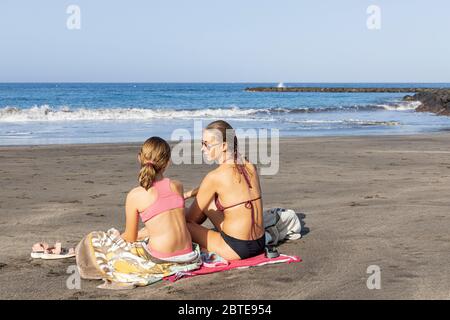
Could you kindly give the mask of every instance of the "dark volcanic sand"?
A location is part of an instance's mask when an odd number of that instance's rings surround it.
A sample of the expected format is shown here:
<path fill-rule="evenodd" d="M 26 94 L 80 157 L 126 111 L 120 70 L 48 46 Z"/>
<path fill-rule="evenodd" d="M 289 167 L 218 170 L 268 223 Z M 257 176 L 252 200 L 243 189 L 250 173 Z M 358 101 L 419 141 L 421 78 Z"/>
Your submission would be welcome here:
<path fill-rule="evenodd" d="M 82 281 L 82 290 L 66 289 L 67 269 L 76 259 L 54 261 L 32 260 L 29 255 L 33 242 L 62 240 L 65 245 L 74 246 L 87 232 L 115 227 L 122 231 L 124 224 L 124 202 L 127 191 L 136 185 L 137 165 L 136 160 L 137 144 L 18 147 L 0 147 L 0 241 L 0 299 L 107 299 L 112 298 L 129 299 L 380 299 L 395 298 L 418 299 L 450 298 L 450 196 L 450 133 L 431 135 L 364 137 L 338 137 L 281 139 L 280 171 L 276 176 L 261 176 L 265 208 L 280 206 L 293 209 L 302 214 L 306 234 L 299 240 L 282 244 L 278 249 L 283 253 L 300 255 L 304 261 L 299 264 L 266 266 L 251 269 L 227 272 L 181 280 L 175 283 L 163 282 L 129 291 L 112 291 L 97 289 L 100 281 Z M 210 167 L 206 165 L 172 165 L 167 176 L 183 181 L 186 189 L 197 185 Z M 369 290 L 366 286 L 366 270 L 369 265 L 381 266 L 381 290 Z"/>

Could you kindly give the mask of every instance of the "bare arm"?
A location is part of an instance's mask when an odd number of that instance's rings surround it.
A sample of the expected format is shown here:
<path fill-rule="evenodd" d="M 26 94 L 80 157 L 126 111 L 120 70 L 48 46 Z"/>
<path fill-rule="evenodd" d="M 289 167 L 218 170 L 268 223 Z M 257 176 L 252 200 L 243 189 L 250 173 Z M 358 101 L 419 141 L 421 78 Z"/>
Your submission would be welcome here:
<path fill-rule="evenodd" d="M 203 180 L 200 185 L 197 192 L 195 200 L 187 210 L 186 221 L 198 223 L 205 219 L 203 212 L 207 209 L 213 198 L 216 192 L 216 187 L 215 176 L 213 172 L 210 172 Z"/>
<path fill-rule="evenodd" d="M 137 208 L 135 204 L 136 200 L 135 201 L 136 193 L 130 192 L 127 196 L 125 208 L 126 212 L 126 225 L 125 232 L 121 236 L 124 240 L 131 243 L 136 241 L 138 236 L 138 227 L 139 221 L 138 212 Z"/>
<path fill-rule="evenodd" d="M 199 189 L 199 187 L 195 188 L 189 191 L 185 192 L 184 193 L 184 199 L 187 199 L 197 196 Z"/>

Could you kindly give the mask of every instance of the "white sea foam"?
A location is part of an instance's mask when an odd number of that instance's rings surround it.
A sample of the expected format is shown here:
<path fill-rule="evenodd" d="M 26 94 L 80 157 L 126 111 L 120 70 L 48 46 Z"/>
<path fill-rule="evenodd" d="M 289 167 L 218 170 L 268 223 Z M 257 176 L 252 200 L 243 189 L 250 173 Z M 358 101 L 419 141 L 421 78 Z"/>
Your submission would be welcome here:
<path fill-rule="evenodd" d="M 262 115 L 268 116 L 295 113 L 343 112 L 348 111 L 354 111 L 397 110 L 402 111 L 413 110 L 419 106 L 421 102 L 401 102 L 394 104 L 387 104 L 358 106 L 315 108 L 304 107 L 296 108 L 240 108 L 236 106 L 225 108 L 211 108 L 187 110 L 167 109 L 162 108 L 158 109 L 132 108 L 109 108 L 99 109 L 73 108 L 65 106 L 55 108 L 48 105 L 36 106 L 24 109 L 15 107 L 8 107 L 0 108 L 0 122 L 48 121 L 97 121 L 120 120 L 131 120 L 142 121 L 156 119 L 181 119 L 224 118 L 232 118 L 238 120 L 244 120 L 257 119 Z"/>
<path fill-rule="evenodd" d="M 82 108 L 77 108 L 73 109 L 68 107 L 53 108 L 47 105 L 43 105 L 25 109 L 21 109 L 13 107 L 0 108 L 0 122 L 44 121 L 68 121 L 91 120 L 95 121 L 114 120 L 137 120 L 166 119 L 189 119 L 215 117 L 227 118 L 228 117 L 245 117 L 258 112 L 258 110 L 252 109 L 242 109 L 235 107 L 231 108 L 186 110 L 162 109 L 126 108 L 90 109 Z"/>
<path fill-rule="evenodd" d="M 393 126 L 400 125 L 401 123 L 397 121 L 388 121 L 370 120 L 354 119 L 332 120 L 316 120 L 309 119 L 305 120 L 290 120 L 286 122 L 292 123 L 308 125 L 313 125 L 318 124 L 316 125 L 327 124 L 339 124 L 349 125 L 372 126 Z"/>
<path fill-rule="evenodd" d="M 414 110 L 421 105 L 421 102 L 419 101 L 404 101 L 393 104 L 384 104 L 378 105 L 386 110 L 393 111 L 401 111 Z"/>

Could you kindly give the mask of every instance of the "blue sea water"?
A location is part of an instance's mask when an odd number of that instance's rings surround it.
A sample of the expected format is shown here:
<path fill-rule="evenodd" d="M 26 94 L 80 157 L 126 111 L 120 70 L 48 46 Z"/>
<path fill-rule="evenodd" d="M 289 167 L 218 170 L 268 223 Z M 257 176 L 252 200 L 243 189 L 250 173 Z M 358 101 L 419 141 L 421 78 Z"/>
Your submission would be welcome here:
<path fill-rule="evenodd" d="M 450 128 L 450 118 L 413 111 L 419 104 L 412 102 L 402 102 L 405 93 L 305 93 L 245 92 L 245 87 L 264 86 L 274 86 L 274 83 L 101 83 L 2 83 L 0 87 L 0 145 L 69 144 L 73 143 L 140 142 L 151 136 L 156 135 L 169 139 L 175 129 L 183 128 L 193 132 L 195 120 L 204 124 L 217 119 L 225 119 L 237 128 L 278 129 L 281 136 L 367 135 L 412 134 L 437 131 Z M 285 86 L 359 87 L 450 87 L 450 84 L 342 84 L 286 83 Z"/>

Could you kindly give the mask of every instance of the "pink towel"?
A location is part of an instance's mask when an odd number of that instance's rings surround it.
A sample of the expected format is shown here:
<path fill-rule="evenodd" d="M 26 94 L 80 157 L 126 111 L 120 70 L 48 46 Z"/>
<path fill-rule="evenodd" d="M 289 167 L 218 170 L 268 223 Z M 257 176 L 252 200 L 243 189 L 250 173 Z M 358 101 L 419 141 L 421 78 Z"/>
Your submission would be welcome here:
<path fill-rule="evenodd" d="M 269 264 L 286 263 L 293 263 L 302 261 L 300 257 L 296 256 L 291 256 L 282 254 L 281 253 L 279 257 L 270 259 L 271 258 L 266 258 L 264 253 L 257 256 L 247 259 L 230 261 L 228 265 L 224 266 L 210 267 L 206 267 L 203 265 L 198 269 L 193 271 L 185 272 L 181 272 L 164 278 L 164 280 L 168 280 L 174 282 L 183 277 L 189 277 L 224 271 L 237 268 L 246 268 L 256 266 L 261 266 Z"/>

